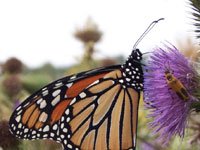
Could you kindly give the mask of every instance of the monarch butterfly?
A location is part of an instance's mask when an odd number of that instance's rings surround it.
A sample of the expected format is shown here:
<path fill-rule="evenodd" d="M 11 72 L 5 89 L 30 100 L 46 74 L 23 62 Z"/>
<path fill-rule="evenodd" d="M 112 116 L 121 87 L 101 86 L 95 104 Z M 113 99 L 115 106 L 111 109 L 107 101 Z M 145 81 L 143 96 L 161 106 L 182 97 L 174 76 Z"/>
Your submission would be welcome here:
<path fill-rule="evenodd" d="M 143 73 L 141 64 L 142 54 L 139 49 L 134 48 L 134 49 L 124 64 L 101 68 L 88 71 L 65 77 L 49 84 L 29 97 L 16 108 L 11 117 L 9 123 L 11 132 L 16 135 L 16 137 L 24 139 L 50 139 L 62 143 L 65 150 L 72 149 L 84 149 L 88 150 L 93 149 L 98 150 L 110 149 L 114 150 L 121 149 L 135 149 L 136 145 L 137 119 L 140 94 L 143 88 Z M 160 20 L 162 19 L 153 22 L 147 29 Z M 141 37 L 148 31 L 146 30 Z"/>

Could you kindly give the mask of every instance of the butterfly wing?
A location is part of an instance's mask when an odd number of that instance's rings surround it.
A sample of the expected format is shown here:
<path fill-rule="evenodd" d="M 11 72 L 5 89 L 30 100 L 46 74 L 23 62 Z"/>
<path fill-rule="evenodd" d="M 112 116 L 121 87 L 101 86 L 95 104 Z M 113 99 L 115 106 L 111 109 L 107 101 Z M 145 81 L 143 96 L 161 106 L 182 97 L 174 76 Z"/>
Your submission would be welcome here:
<path fill-rule="evenodd" d="M 69 104 L 72 100 L 74 98 L 84 89 L 93 82 L 97 80 L 103 76 L 107 73 L 115 69 L 121 67 L 118 65 L 110 67 L 97 69 L 84 72 L 74 75 L 69 76 L 58 80 L 44 87 L 40 90 L 26 99 L 23 103 L 16 108 L 11 117 L 9 123 L 11 132 L 20 138 L 25 139 L 46 139 L 44 138 L 52 139 L 56 141 L 61 142 L 59 131 L 59 126 L 60 120 L 65 110 Z"/>
<path fill-rule="evenodd" d="M 66 150 L 71 149 L 134 149 L 136 144 L 137 115 L 139 99 L 139 94 L 133 88 L 125 86 L 121 81 L 122 77 L 122 67 L 118 65 L 112 67 L 104 68 L 78 74 L 75 76 L 71 76 L 58 80 L 43 88 L 28 98 L 19 106 L 15 110 L 10 119 L 11 132 L 15 134 L 17 137 L 25 139 L 51 139 L 63 144 Z"/>
<path fill-rule="evenodd" d="M 132 88 L 124 87 L 119 81 L 122 77 L 122 73 L 120 69 L 117 69 L 108 73 L 91 84 L 85 89 L 75 98 L 71 102 L 63 115 L 61 119 L 61 131 L 60 129 L 61 138 L 63 138 L 63 144 L 66 150 L 69 149 L 91 149 L 100 150 L 109 149 L 113 150 L 122 149 L 135 149 L 136 143 L 136 138 L 137 118 L 139 98 L 139 93 Z"/>

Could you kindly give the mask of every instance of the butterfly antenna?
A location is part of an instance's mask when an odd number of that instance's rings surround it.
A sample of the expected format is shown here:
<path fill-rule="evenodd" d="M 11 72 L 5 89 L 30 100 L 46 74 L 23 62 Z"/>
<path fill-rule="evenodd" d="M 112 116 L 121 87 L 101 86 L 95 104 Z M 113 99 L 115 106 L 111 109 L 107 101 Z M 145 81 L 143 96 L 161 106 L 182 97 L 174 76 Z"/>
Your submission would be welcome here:
<path fill-rule="evenodd" d="M 151 30 L 159 21 L 164 20 L 164 18 L 160 18 L 160 19 L 153 21 L 147 28 L 139 38 L 135 43 L 133 47 L 133 49 L 136 49 L 137 46 L 140 42 L 145 36 L 150 30 L 151 32 Z"/>
<path fill-rule="evenodd" d="M 143 55 L 147 55 L 145 54 L 154 53 L 152 52 L 145 52 L 143 53 L 141 54 Z"/>

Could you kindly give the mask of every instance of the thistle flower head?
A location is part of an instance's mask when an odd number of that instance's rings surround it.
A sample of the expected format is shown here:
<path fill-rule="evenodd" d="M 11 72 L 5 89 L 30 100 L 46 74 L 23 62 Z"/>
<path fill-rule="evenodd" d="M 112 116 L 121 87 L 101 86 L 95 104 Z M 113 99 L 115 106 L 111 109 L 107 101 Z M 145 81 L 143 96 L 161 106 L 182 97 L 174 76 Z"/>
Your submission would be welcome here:
<path fill-rule="evenodd" d="M 164 45 L 164 48 L 156 48 L 149 60 L 145 69 L 148 70 L 144 74 L 144 95 L 146 106 L 150 111 L 149 117 L 153 117 L 153 121 L 149 125 L 154 129 L 154 133 L 158 133 L 160 136 L 160 141 L 161 139 L 166 145 L 173 135 L 178 135 L 183 138 L 184 134 L 184 130 L 186 126 L 187 122 L 187 118 L 189 111 L 191 103 L 194 99 L 192 93 L 197 85 L 196 77 L 197 79 L 197 74 L 190 64 L 188 60 L 173 46 Z"/>
<path fill-rule="evenodd" d="M 22 72 L 23 66 L 22 62 L 18 59 L 14 57 L 13 57 L 9 59 L 8 59 L 3 66 L 3 71 L 6 72 L 13 74 L 20 73 Z"/>
<path fill-rule="evenodd" d="M 13 149 L 17 150 L 18 148 L 18 146 L 20 143 L 21 142 L 10 133 L 9 128 L 8 121 L 2 120 L 4 121 L 0 121 L 0 147 L 2 147 L 4 149 Z"/>

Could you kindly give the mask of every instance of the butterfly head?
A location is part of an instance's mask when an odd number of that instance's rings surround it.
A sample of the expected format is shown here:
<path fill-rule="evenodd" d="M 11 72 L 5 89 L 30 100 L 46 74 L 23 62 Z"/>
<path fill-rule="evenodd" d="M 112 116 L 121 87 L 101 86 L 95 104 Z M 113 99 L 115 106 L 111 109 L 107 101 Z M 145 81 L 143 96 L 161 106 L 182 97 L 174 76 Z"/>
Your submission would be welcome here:
<path fill-rule="evenodd" d="M 142 59 L 142 54 L 139 49 L 134 49 L 136 50 L 133 50 L 130 56 L 130 58 L 131 56 L 133 60 L 137 61 L 141 61 Z"/>

